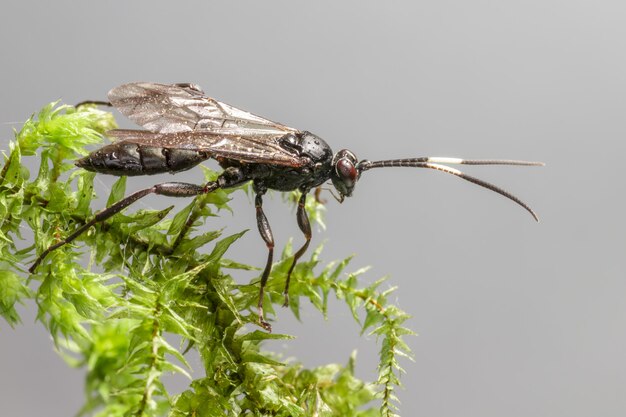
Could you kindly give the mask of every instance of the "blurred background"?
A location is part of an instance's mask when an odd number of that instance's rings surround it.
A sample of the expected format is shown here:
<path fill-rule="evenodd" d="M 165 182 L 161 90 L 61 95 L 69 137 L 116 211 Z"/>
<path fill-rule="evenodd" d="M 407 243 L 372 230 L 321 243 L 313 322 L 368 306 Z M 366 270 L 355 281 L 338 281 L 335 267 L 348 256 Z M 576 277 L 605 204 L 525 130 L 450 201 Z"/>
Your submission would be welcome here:
<path fill-rule="evenodd" d="M 13 133 L 29 115 L 57 98 L 71 104 L 87 99 L 105 99 L 108 89 L 129 81 L 194 82 L 218 100 L 321 136 L 336 150 L 349 147 L 359 158 L 376 159 L 425 156 L 542 160 L 546 168 L 469 167 L 466 171 L 508 189 L 529 203 L 542 219 L 538 225 L 523 209 L 495 194 L 442 173 L 413 169 L 374 170 L 364 174 L 352 197 L 340 205 L 328 194 L 327 230 L 315 230 L 313 245 L 325 242 L 322 260 L 329 261 L 356 254 L 351 270 L 371 264 L 372 268 L 362 279 L 368 283 L 388 275 L 386 286 L 399 286 L 392 300 L 414 317 L 407 324 L 420 336 L 408 338 L 416 362 L 403 362 L 402 416 L 614 416 L 626 414 L 626 300 L 623 174 L 626 127 L 626 4 L 618 1 L 533 0 L 521 2 L 470 1 L 390 2 L 346 0 L 340 2 L 236 1 L 37 2 L 25 0 L 0 4 L 0 48 L 1 54 L 0 147 L 6 150 Z M 0 414 L 4 416 L 72 416 L 83 402 L 83 371 L 68 368 L 56 353 L 44 327 L 35 321 L 36 307 L 30 304 L 20 309 L 24 324 L 14 329 L 0 322 Z M 267 346 L 312 366 L 333 362 L 345 363 L 353 349 L 358 351 L 357 376 L 375 379 L 378 346 L 374 337 L 361 337 L 345 305 L 333 301 L 327 322 L 310 307 L 298 323 L 287 310 L 278 311 L 274 331 L 296 335 L 297 340 Z M 231 233 L 250 228 L 250 232 L 232 248 L 229 256 L 259 267 L 265 263 L 266 249 L 256 230 L 253 205 L 244 193 L 236 193 L 233 212 L 215 221 Z M 276 194 L 265 203 L 279 250 L 293 236 L 297 245 L 302 239 L 292 209 Z M 99 175 L 100 210 L 115 178 Z M 129 179 L 128 192 L 171 177 Z M 150 196 L 133 208 L 164 207 L 173 201 Z M 194 169 L 176 178 L 201 183 L 202 170 Z M 185 380 L 170 380 L 173 391 L 185 389 Z"/>

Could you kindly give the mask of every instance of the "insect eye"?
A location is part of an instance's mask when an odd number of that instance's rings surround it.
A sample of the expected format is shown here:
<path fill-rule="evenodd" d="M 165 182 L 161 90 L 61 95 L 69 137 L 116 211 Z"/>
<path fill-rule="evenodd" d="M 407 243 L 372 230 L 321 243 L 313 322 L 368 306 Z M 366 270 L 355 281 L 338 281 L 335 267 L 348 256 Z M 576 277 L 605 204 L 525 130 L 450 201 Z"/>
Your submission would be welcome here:
<path fill-rule="evenodd" d="M 346 158 L 342 158 L 337 161 L 336 168 L 337 173 L 345 182 L 352 183 L 356 182 L 357 175 L 357 171 L 354 166 L 352 162 Z"/>

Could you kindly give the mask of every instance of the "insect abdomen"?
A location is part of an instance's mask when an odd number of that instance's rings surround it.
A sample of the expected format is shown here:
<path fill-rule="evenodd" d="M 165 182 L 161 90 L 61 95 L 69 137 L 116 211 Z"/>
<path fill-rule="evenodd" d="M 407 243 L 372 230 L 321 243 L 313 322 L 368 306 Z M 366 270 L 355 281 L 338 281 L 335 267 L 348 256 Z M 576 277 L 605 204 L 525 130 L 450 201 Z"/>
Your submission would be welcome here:
<path fill-rule="evenodd" d="M 142 145 L 125 141 L 120 141 L 104 147 L 77 161 L 75 165 L 91 171 L 119 176 L 149 175 L 170 172 L 176 172 L 189 169 L 211 156 L 205 152 L 195 150 L 177 149 Z"/>

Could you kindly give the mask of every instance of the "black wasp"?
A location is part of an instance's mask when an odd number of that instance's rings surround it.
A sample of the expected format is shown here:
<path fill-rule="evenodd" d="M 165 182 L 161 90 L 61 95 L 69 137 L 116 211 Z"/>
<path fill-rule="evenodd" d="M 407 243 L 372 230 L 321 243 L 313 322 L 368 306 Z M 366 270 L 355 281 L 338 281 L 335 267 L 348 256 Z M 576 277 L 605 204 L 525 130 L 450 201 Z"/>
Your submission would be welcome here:
<path fill-rule="evenodd" d="M 203 185 L 178 182 L 166 182 L 135 192 L 100 212 L 92 219 L 61 241 L 42 252 L 30 269 L 32 273 L 47 254 L 59 247 L 72 241 L 91 226 L 112 216 L 146 195 L 153 194 L 175 197 L 189 197 L 209 193 L 220 188 L 236 187 L 249 181 L 253 183 L 258 230 L 268 249 L 267 261 L 261 278 L 258 311 L 259 323 L 270 332 L 272 327 L 264 320 L 262 304 L 265 286 L 272 266 L 274 242 L 270 226 L 262 207 L 262 197 L 268 189 L 283 191 L 298 190 L 302 191 L 297 210 L 297 223 L 305 238 L 305 242 L 296 253 L 286 278 L 284 293 L 287 306 L 290 276 L 297 262 L 307 249 L 311 239 L 311 229 L 305 208 L 307 194 L 330 179 L 337 192 L 339 202 L 352 195 L 355 186 L 363 172 L 374 168 L 391 167 L 410 167 L 435 169 L 458 177 L 501 194 L 522 206 L 537 220 L 536 215 L 528 205 L 503 189 L 441 164 L 494 165 L 516 165 L 537 166 L 543 163 L 508 160 L 466 160 L 455 158 L 426 157 L 380 161 L 358 160 L 352 151 L 344 149 L 334 154 L 326 142 L 308 131 L 301 131 L 257 116 L 206 96 L 197 85 L 187 84 L 169 85 L 143 82 L 123 84 L 111 90 L 108 95 L 110 102 L 91 102 L 115 107 L 123 114 L 147 130 L 114 129 L 105 134 L 117 140 L 77 161 L 76 165 L 87 170 L 116 176 L 147 175 L 187 170 L 210 158 L 215 159 L 224 170 L 216 180 Z"/>

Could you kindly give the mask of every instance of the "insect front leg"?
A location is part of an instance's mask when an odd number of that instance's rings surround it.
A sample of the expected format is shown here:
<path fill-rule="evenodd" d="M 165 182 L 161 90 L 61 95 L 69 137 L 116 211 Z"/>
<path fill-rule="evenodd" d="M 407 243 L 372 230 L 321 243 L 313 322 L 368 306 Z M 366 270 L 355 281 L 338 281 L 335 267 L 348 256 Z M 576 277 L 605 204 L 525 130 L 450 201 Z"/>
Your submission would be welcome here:
<path fill-rule="evenodd" d="M 289 294 L 288 294 L 291 275 L 298 261 L 308 248 L 312 236 L 310 222 L 305 207 L 308 190 L 303 191 L 298 203 L 297 214 L 297 219 L 298 225 L 305 237 L 306 241 L 296 253 L 287 275 L 284 293 L 284 307 L 288 307 L 289 303 Z"/>
<path fill-rule="evenodd" d="M 258 312 L 259 322 L 262 327 L 271 333 L 271 325 L 265 321 L 263 311 L 264 288 L 265 288 L 272 266 L 274 245 L 274 240 L 271 228 L 262 208 L 262 196 L 266 190 L 261 188 L 257 189 L 255 187 L 257 194 L 256 193 L 255 203 L 257 223 L 258 229 L 261 236 L 265 242 L 268 249 L 268 256 L 265 268 L 262 275 L 260 283 L 260 288 L 258 306 Z"/>
<path fill-rule="evenodd" d="M 155 185 L 149 188 L 137 191 L 96 214 L 93 219 L 81 226 L 66 238 L 44 250 L 29 269 L 30 274 L 34 272 L 38 266 L 49 253 L 60 247 L 73 241 L 92 226 L 109 218 L 121 211 L 138 200 L 150 194 L 154 194 L 175 197 L 189 197 L 208 193 L 214 191 L 222 186 L 218 180 L 207 183 L 203 186 L 194 184 L 177 182 L 169 182 Z"/>
<path fill-rule="evenodd" d="M 323 205 L 327 203 L 327 200 L 321 197 L 322 188 L 321 186 L 317 186 L 314 193 L 315 201 L 318 203 Z"/>

